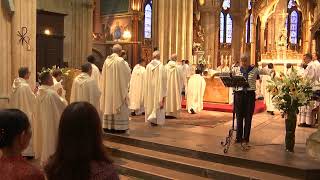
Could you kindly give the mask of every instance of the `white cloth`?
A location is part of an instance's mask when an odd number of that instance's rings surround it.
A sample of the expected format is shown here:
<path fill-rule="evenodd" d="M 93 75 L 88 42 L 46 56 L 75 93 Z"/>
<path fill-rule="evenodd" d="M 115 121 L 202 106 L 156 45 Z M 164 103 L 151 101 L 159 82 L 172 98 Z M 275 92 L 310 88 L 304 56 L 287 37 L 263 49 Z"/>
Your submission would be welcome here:
<path fill-rule="evenodd" d="M 188 90 L 187 97 L 187 109 L 189 113 L 191 113 L 190 109 L 193 109 L 196 113 L 201 111 L 202 109 L 203 111 L 203 99 L 206 86 L 206 82 L 204 78 L 200 75 L 199 74 L 195 74 L 191 76 L 188 82 L 189 86 L 187 92 Z"/>
<path fill-rule="evenodd" d="M 145 67 L 144 67 L 139 64 L 137 64 L 134 68 L 132 72 L 131 81 L 130 79 L 129 96 L 129 109 L 137 111 L 143 109 L 144 103 L 143 104 L 144 100 L 143 89 L 145 70 L 146 71 Z"/>
<path fill-rule="evenodd" d="M 169 63 L 165 66 L 167 79 L 167 93 L 165 109 L 168 115 L 172 115 L 176 117 L 179 116 L 179 112 L 181 109 L 181 95 L 183 83 L 183 76 L 175 61 L 169 61 Z"/>
<path fill-rule="evenodd" d="M 99 114 L 100 114 L 101 110 L 100 109 L 100 99 L 101 93 L 97 84 L 96 80 L 95 80 L 86 73 L 80 73 L 74 80 L 72 86 L 70 99 L 70 103 L 76 102 L 83 101 L 87 102 L 91 104 L 95 107 Z"/>
<path fill-rule="evenodd" d="M 34 145 L 36 158 L 40 158 L 41 164 L 44 164 L 53 153 L 55 152 L 56 148 L 57 138 L 60 119 L 62 113 L 65 109 L 66 105 L 61 99 L 57 93 L 53 88 L 48 86 L 43 85 L 39 87 L 38 93 L 36 99 L 35 119 L 34 128 Z"/>
<path fill-rule="evenodd" d="M 66 92 L 62 85 L 62 80 L 58 82 L 55 77 L 53 77 L 53 81 L 54 83 L 53 88 L 58 94 L 58 91 L 61 91 L 62 93 L 60 96 L 61 100 L 65 102 L 66 104 L 67 102 L 67 101 L 65 97 L 66 93 Z"/>
<path fill-rule="evenodd" d="M 35 96 L 30 86 L 26 80 L 22 78 L 16 78 L 13 83 L 12 87 L 12 91 L 10 97 L 10 108 L 18 109 L 25 113 L 28 117 L 32 132 L 33 132 L 34 126 L 34 118 L 35 100 Z M 34 156 L 33 145 L 32 140 L 31 138 L 29 145 L 26 150 L 22 153 L 25 156 Z"/>
<path fill-rule="evenodd" d="M 230 68 L 227 66 L 219 66 L 216 70 L 216 72 L 221 73 L 229 73 L 230 72 Z"/>
<path fill-rule="evenodd" d="M 309 105 L 304 105 L 306 106 L 299 107 L 299 113 L 297 118 L 298 120 L 298 124 L 301 124 L 306 123 L 308 125 L 313 125 L 315 124 L 315 120 L 313 116 L 312 111 L 314 107 Z"/>
<path fill-rule="evenodd" d="M 308 78 L 313 82 L 317 81 L 317 76 L 315 70 L 316 72 L 315 67 L 315 66 L 313 62 L 314 61 L 312 61 L 308 63 L 307 67 L 304 71 L 304 72 L 303 76 L 307 78 Z"/>
<path fill-rule="evenodd" d="M 103 66 L 102 75 L 100 83 L 101 93 L 102 91 L 101 102 L 101 109 L 104 115 L 103 117 L 104 119 L 103 128 L 118 130 L 127 130 L 129 127 L 129 111 L 127 111 L 128 107 L 127 103 L 129 86 L 131 75 L 131 71 L 126 61 L 116 53 L 111 54 L 113 55 L 108 56 Z M 120 115 L 124 119 L 119 120 L 116 116 Z M 111 124 L 110 126 L 107 124 Z"/>
<path fill-rule="evenodd" d="M 100 71 L 98 67 L 94 64 L 91 63 L 92 71 L 92 75 L 91 73 L 92 80 L 93 78 L 96 82 L 96 83 L 98 86 L 99 88 L 100 82 L 100 78 L 101 74 L 100 76 Z"/>
<path fill-rule="evenodd" d="M 157 124 L 162 125 L 165 123 L 165 107 L 161 109 L 160 107 L 161 103 L 166 96 L 167 94 L 167 81 L 166 72 L 164 67 L 162 63 L 158 60 L 154 59 L 148 64 L 146 68 L 146 72 L 144 84 L 144 93 L 145 97 L 144 102 L 145 112 L 145 116 L 146 122 L 149 122 Z"/>
<path fill-rule="evenodd" d="M 272 97 L 271 93 L 266 90 L 265 89 L 264 103 L 265 101 L 267 111 L 271 112 L 275 111 L 275 107 L 272 101 Z M 271 76 L 267 75 L 263 75 L 265 79 L 266 83 L 267 82 L 272 79 Z"/>

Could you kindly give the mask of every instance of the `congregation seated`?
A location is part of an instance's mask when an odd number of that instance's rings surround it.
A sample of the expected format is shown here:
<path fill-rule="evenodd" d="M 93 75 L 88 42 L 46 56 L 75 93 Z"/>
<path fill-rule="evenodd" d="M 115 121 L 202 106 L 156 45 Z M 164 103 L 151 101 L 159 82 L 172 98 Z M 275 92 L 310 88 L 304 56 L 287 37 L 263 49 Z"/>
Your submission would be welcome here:
<path fill-rule="evenodd" d="M 21 111 L 16 109 L 9 109 L 5 110 L 0 110 L 0 148 L 2 152 L 2 156 L 0 159 L 0 179 L 13 180 L 21 180 L 19 179 L 28 180 L 44 180 L 45 178 L 43 173 L 37 168 L 26 161 L 22 156 L 22 152 L 28 147 L 31 137 L 31 127 L 27 115 Z"/>
<path fill-rule="evenodd" d="M 61 116 L 56 151 L 50 158 L 44 169 L 48 180 L 67 180 L 75 179 L 79 180 L 81 179 L 86 180 L 90 179 L 99 180 L 107 179 L 112 180 L 118 180 L 119 176 L 116 172 L 112 162 L 106 154 L 103 148 L 102 137 L 102 129 L 99 115 L 94 106 L 86 102 L 75 102 L 66 107 Z"/>

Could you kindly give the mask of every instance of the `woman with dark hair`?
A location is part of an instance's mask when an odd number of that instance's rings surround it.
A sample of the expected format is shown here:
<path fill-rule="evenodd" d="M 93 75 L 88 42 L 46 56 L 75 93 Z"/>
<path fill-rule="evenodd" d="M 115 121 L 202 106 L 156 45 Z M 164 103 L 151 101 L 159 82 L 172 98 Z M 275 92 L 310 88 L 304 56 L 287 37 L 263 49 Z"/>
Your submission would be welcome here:
<path fill-rule="evenodd" d="M 103 179 L 118 180 L 119 178 L 114 168 L 111 160 L 107 156 L 104 150 L 102 142 L 102 129 L 99 115 L 94 106 L 86 102 L 75 102 L 66 107 L 62 115 L 60 121 L 58 139 L 57 147 L 55 152 L 51 157 L 47 165 L 45 166 L 45 170 L 48 180 L 70 180 L 74 179 L 79 180 L 87 180 L 91 179 L 98 180 Z"/>
<path fill-rule="evenodd" d="M 29 180 L 45 180 L 43 173 L 38 169 L 29 163 L 22 157 L 21 153 L 27 148 L 30 141 L 31 135 L 31 131 L 30 124 L 28 118 L 25 113 L 19 110 L 15 109 L 9 109 L 5 110 L 0 110 L 0 148 L 3 154 L 0 160 L 0 173 L 1 179 L 9 179 L 16 180 L 20 179 Z"/>

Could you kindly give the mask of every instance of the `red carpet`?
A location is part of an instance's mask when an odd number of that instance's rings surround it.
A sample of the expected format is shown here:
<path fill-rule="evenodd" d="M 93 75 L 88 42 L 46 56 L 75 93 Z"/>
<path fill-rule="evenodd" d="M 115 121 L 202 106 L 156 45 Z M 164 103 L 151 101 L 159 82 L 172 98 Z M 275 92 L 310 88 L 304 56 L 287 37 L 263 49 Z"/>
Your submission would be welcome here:
<path fill-rule="evenodd" d="M 232 113 L 233 107 L 233 105 L 231 104 L 220 104 L 204 102 L 203 107 L 204 105 L 204 110 L 211 111 L 227 112 Z M 266 107 L 263 100 L 256 100 L 255 109 L 254 113 L 260 113 L 265 111 L 266 109 Z M 186 108 L 186 101 L 184 98 L 182 101 L 182 108 Z"/>

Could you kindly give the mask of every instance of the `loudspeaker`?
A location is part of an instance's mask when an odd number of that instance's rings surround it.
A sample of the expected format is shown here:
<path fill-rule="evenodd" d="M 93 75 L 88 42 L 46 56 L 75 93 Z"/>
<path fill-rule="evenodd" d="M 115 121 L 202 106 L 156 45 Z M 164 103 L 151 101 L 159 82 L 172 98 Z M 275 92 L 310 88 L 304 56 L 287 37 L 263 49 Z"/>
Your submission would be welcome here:
<path fill-rule="evenodd" d="M 9 13 L 12 14 L 15 12 L 15 9 L 13 0 L 3 0 L 6 8 Z"/>

